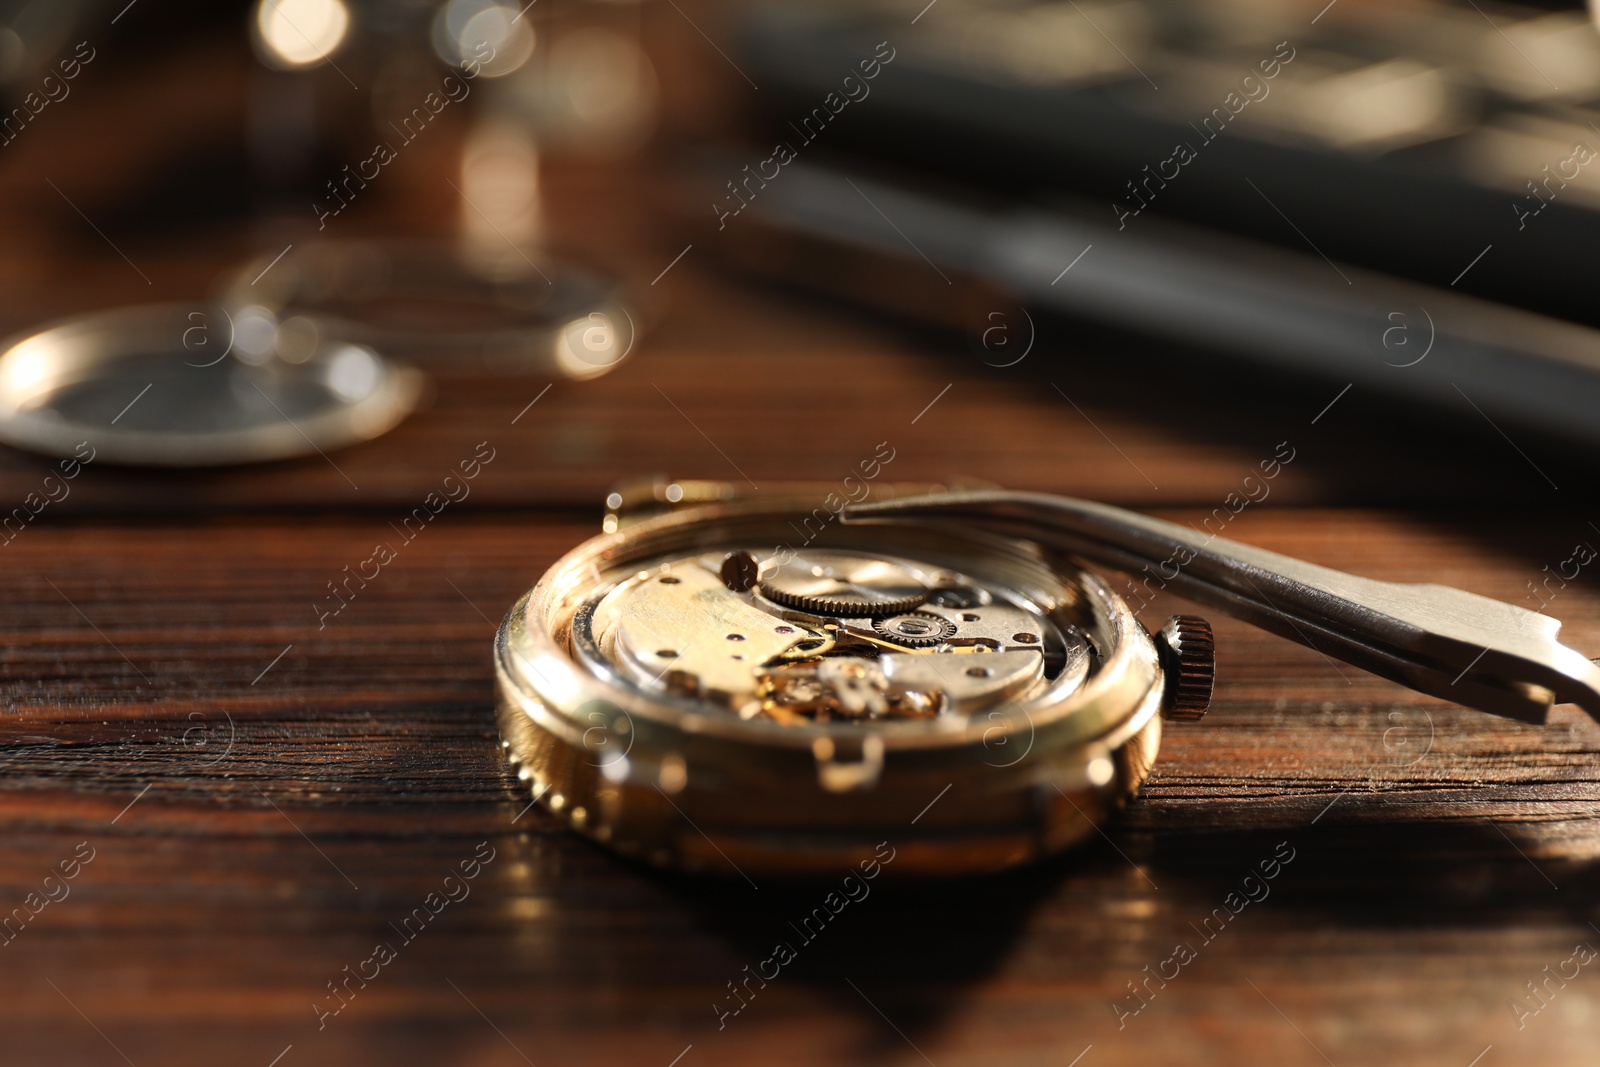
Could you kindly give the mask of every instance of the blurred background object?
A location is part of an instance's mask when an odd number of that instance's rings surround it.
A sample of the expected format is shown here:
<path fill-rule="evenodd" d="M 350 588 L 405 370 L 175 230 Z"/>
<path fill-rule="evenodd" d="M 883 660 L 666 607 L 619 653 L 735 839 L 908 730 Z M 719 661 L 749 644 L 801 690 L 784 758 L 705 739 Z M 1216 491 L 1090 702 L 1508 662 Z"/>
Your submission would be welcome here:
<path fill-rule="evenodd" d="M 1422 1 L 1235 0 L 1209 5 L 1149 0 L 938 0 L 924 5 L 756 3 L 747 8 L 739 71 L 762 88 L 744 148 L 705 159 L 696 185 L 734 175 L 709 199 L 717 231 L 742 226 L 718 245 L 740 269 L 823 289 L 872 307 L 948 324 L 973 301 L 941 299 L 930 275 L 920 302 L 902 284 L 841 284 L 841 261 L 900 260 L 886 275 L 904 279 L 925 263 L 1020 305 L 1162 336 L 1207 350 L 1220 367 L 1239 357 L 1447 405 L 1474 394 L 1488 414 L 1593 443 L 1600 425 L 1600 332 L 1560 324 L 1600 325 L 1591 258 L 1600 231 L 1600 33 L 1584 11 Z M 1504 315 L 1502 303 L 1550 317 Z M 1046 253 L 1030 234 L 1056 237 Z"/>
<path fill-rule="evenodd" d="M 208 178 L 223 173 L 227 159 L 244 147 L 248 166 L 206 197 L 239 211 L 238 194 L 249 193 L 250 211 L 262 217 L 305 214 L 306 199 L 350 192 L 344 185 L 372 154 L 375 138 L 396 153 L 412 143 L 447 106 L 470 112 L 444 140 L 458 148 L 465 128 L 469 150 L 461 154 L 464 174 L 485 166 L 501 175 L 477 189 L 490 198 L 527 201 L 535 190 L 540 150 L 609 159 L 639 150 L 655 126 L 657 83 L 654 67 L 643 47 L 641 6 L 632 0 L 551 0 L 526 6 L 485 0 L 395 0 L 254 0 L 223 4 L 188 2 L 160 5 L 94 0 L 6 0 L 0 4 L 0 97 L 5 109 L 0 146 L 9 146 L 48 107 L 72 95 L 72 81 L 114 41 L 109 58 L 98 62 L 131 98 L 163 78 L 161 70 L 140 67 L 130 50 L 187 64 L 220 105 L 244 104 L 224 123 L 169 116 L 182 141 L 170 149 L 178 157 L 209 149 Z M 204 76 L 194 69 L 196 41 L 230 68 L 227 77 Z M 539 228 L 524 221 L 518 239 L 536 243 Z M 235 98 L 232 81 L 245 74 L 245 96 Z M 248 40 L 249 60 L 238 52 Z"/>
<path fill-rule="evenodd" d="M 418 365 L 437 376 L 593 377 L 614 368 L 633 349 L 637 319 L 620 300 L 617 285 L 592 270 L 569 267 L 545 247 L 539 192 L 540 143 L 547 137 L 578 150 L 615 151 L 647 125 L 649 65 L 637 43 L 637 17 L 588 17 L 576 0 L 545 20 L 543 48 L 528 10 L 489 0 L 451 0 L 441 5 L 346 4 L 343 0 L 254 0 L 247 26 L 252 53 L 243 132 L 248 181 L 224 180 L 224 204 L 254 216 L 256 232 L 287 240 L 281 250 L 255 257 L 220 281 L 214 305 L 162 306 L 81 315 L 13 340 L 1 357 L 0 440 L 69 457 L 80 437 L 96 441 L 103 461 L 188 466 L 279 459 L 366 441 L 394 427 L 422 398 Z M 383 179 L 386 168 L 431 131 L 451 105 L 460 113 L 454 144 L 433 133 L 433 154 L 459 146 L 459 183 L 444 179 L 461 203 L 455 242 L 333 241 L 323 233 Z M 93 34 L 92 7 L 11 5 L 0 77 L 21 96 L 11 113 L 12 139 L 48 104 L 62 101 L 97 50 L 86 37 L 51 74 L 45 60 L 79 32 Z M 94 227 L 148 285 L 154 284 L 104 231 Z M 47 179 L 68 207 L 90 220 L 73 200 Z M 197 337 L 215 359 L 193 360 Z M 369 369 L 352 385 L 351 361 Z M 133 203 L 126 211 L 149 218 L 149 208 Z M 197 147 L 187 138 L 174 146 L 182 154 Z M 153 388 L 157 396 L 123 419 Z M 300 206 L 309 199 L 314 232 Z M 109 19 L 114 27 L 137 0 Z"/>
<path fill-rule="evenodd" d="M 971 300 L 996 296 L 1045 315 L 1106 322 L 1131 337 L 1156 330 L 1228 368 L 1242 357 L 1318 377 L 1453 403 L 1439 383 L 1468 378 L 1492 414 L 1587 438 L 1590 392 L 1600 401 L 1600 343 L 1540 321 L 1519 350 L 1486 332 L 1461 293 L 1585 327 L 1599 326 L 1587 258 L 1600 226 L 1600 32 L 1579 7 L 1371 0 L 935 0 L 931 2 L 654 4 L 639 0 L 254 0 L 225 5 L 9 1 L 0 4 L 0 172 L 45 193 L 39 221 L 103 239 L 132 269 L 112 303 L 132 303 L 138 281 L 175 300 L 219 291 L 191 250 L 203 244 L 239 309 L 284 304 L 254 291 L 306 280 L 311 242 L 426 241 L 453 248 L 440 262 L 482 280 L 481 297 L 456 306 L 443 344 L 470 348 L 460 359 L 426 357 L 446 375 L 482 366 L 485 338 L 534 305 L 505 295 L 562 277 L 605 294 L 570 322 L 584 354 L 631 351 L 643 316 L 603 280 L 626 275 L 647 291 L 666 273 L 636 255 L 644 240 L 727 264 L 738 276 L 822 289 L 868 309 L 967 330 Z M 1085 256 L 1022 274 L 996 263 L 997 230 L 918 281 L 885 262 L 926 260 L 928 238 L 860 192 L 865 183 L 902 202 L 939 203 L 981 230 L 1002 217 L 1054 219 L 1080 235 Z M 627 175 L 632 222 L 552 220 L 548 197 L 552 164 L 573 184 Z M 400 325 L 347 332 L 385 358 L 430 321 L 400 307 L 438 279 L 423 272 L 366 308 Z M 1394 313 L 1428 319 L 1428 368 L 1395 378 Z M 1181 303 L 1220 307 L 1208 285 L 1244 258 L 1255 261 L 1225 301 L 1234 318 L 1183 318 Z M 190 277 L 156 283 L 123 246 L 174 250 Z M 978 296 L 952 302 L 937 292 L 947 270 L 974 282 Z M 1170 307 L 1133 282 L 1147 271 L 1169 279 Z M 1554 379 L 1568 415 L 1540 419 Z M 1292 298 L 1260 280 L 1274 274 L 1303 280 Z M 64 135 L 91 122 L 105 134 L 92 146 Z M 579 367 L 575 351 L 520 366 Z M 300 313 L 330 301 L 293 285 Z M 843 175 L 821 197 L 803 175 Z M 1332 301 L 1346 306 L 1328 321 L 1309 310 Z M 428 259 L 407 254 L 387 262 L 419 269 Z M 1259 329 L 1272 314 L 1295 329 Z M 1100 264 L 1133 255 L 1120 274 Z M 475 331 L 458 316 L 488 315 Z"/>
<path fill-rule="evenodd" d="M 57 55 L 72 41 L 76 28 L 83 24 L 87 10 L 98 5 L 72 0 L 8 0 L 0 9 L 0 87 L 4 88 L 8 101 L 19 100 L 34 83 L 51 73 Z"/>
<path fill-rule="evenodd" d="M 1100 200 L 1109 219 L 1144 210 L 1305 252 L 1309 238 L 1329 258 L 1482 295 L 1586 322 L 1600 321 L 1589 291 L 1589 250 L 1600 237 L 1596 175 L 1581 160 L 1600 147 L 1600 35 L 1585 12 L 1498 4 L 1334 0 L 1233 0 L 1217 4 L 1121 0 L 1113 3 L 940 0 L 918 13 L 913 5 L 764 4 L 751 9 L 742 59 L 763 90 L 764 135 L 786 136 L 788 119 L 817 105 L 857 60 L 886 38 L 900 51 L 891 76 L 872 83 L 872 104 L 840 120 L 827 146 L 860 162 L 955 182 L 1020 201 L 1044 203 L 1062 192 Z M 1479 253 L 1493 243 L 1497 249 L 1456 280 Z"/>

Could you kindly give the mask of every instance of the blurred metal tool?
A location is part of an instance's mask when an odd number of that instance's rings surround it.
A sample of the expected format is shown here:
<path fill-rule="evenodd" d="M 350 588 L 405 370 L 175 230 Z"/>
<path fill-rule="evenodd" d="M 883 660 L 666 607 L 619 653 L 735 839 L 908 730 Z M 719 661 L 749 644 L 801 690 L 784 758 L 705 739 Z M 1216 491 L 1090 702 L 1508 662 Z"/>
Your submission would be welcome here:
<path fill-rule="evenodd" d="M 1429 283 L 1449 284 L 1491 243 L 1495 249 L 1458 282 L 1470 293 L 1600 326 L 1589 285 L 1590 251 L 1600 240 L 1600 168 L 1588 166 L 1600 121 L 1600 36 L 1579 3 L 1440 2 L 1362 3 L 1235 2 L 1200 4 L 1162 0 L 1078 0 L 1050 3 L 937 0 L 908 32 L 905 24 L 927 4 L 822 4 L 778 0 L 748 6 L 736 60 L 761 88 L 762 118 L 751 147 L 783 142 L 815 161 L 804 120 L 879 41 L 899 50 L 890 73 L 870 83 L 870 104 L 854 105 L 826 133 L 827 150 L 1009 197 L 1082 196 L 1102 219 L 1130 211 L 1141 229 L 1158 214 L 1303 252 L 1307 235 L 1332 259 Z M 743 196 L 768 190 L 736 172 L 747 156 L 713 183 L 719 199 L 730 176 Z M 1253 180 L 1294 223 L 1293 227 L 1246 181 Z"/>
<path fill-rule="evenodd" d="M 742 267 L 772 271 L 865 301 L 881 300 L 896 310 L 947 317 L 953 307 L 947 277 L 980 283 L 1025 303 L 1380 390 L 1459 406 L 1462 394 L 1486 412 L 1590 442 L 1600 440 L 1600 331 L 1437 288 L 1154 218 L 1122 230 L 1087 213 L 1014 208 L 991 210 L 930 196 L 853 174 L 794 162 L 752 201 L 728 234 Z M 841 246 L 894 265 L 899 287 L 839 275 L 839 256 L 825 253 Z M 922 298 L 907 296 L 905 279 L 915 276 Z M 785 242 L 777 255 L 766 241 L 776 235 Z M 810 256 L 794 239 L 813 242 Z"/>
<path fill-rule="evenodd" d="M 1103 504 L 1039 493 L 993 491 L 943 494 L 846 507 L 844 522 L 944 520 L 965 525 L 976 523 L 1007 536 L 1024 538 L 1135 575 L 1153 573 L 1158 586 L 1424 693 L 1500 715 L 1540 724 L 1553 703 L 1575 703 L 1600 720 L 1600 666 L 1556 640 L 1559 620 L 1444 585 L 1393 583 L 1358 577 Z"/>

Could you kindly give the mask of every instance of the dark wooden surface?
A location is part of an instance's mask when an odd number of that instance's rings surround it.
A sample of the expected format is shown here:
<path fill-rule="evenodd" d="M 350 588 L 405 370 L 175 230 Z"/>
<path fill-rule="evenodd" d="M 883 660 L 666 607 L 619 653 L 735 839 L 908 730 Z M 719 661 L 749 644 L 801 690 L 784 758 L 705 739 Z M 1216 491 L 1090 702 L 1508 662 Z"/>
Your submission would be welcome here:
<path fill-rule="evenodd" d="M 897 449 L 887 475 L 915 480 L 967 474 L 1199 519 L 1285 440 L 1297 457 L 1229 536 L 1378 578 L 1449 583 L 1532 607 L 1525 586 L 1595 532 L 1590 452 L 1511 426 L 1508 439 L 1459 402 L 1428 410 L 1352 391 L 1324 412 L 1343 384 L 1289 379 L 1055 322 L 1018 368 L 987 368 L 959 336 L 926 333 L 743 281 L 718 269 L 714 235 L 687 227 L 654 181 L 668 160 L 551 167 L 547 180 L 553 238 L 606 257 L 650 297 L 655 327 L 631 364 L 596 383 L 558 385 L 518 419 L 544 382 L 450 383 L 430 408 L 376 443 L 319 460 L 185 476 L 93 467 L 1 553 L 0 912 L 20 905 L 84 841 L 95 858 L 0 951 L 2 1056 L 13 1063 L 146 1064 L 870 1064 L 1583 1064 L 1595 1061 L 1600 979 L 1587 966 L 1520 1021 L 1510 1005 L 1600 933 L 1598 728 L 1568 708 L 1539 729 L 1462 711 L 1222 619 L 1218 697 L 1202 724 L 1172 728 L 1145 793 L 1087 849 L 1004 878 L 934 885 L 880 882 L 722 1029 L 712 1006 L 821 897 L 821 888 L 674 879 L 637 870 L 570 836 L 525 802 L 502 764 L 491 714 L 490 638 L 500 614 L 557 556 L 598 527 L 598 498 L 612 479 L 645 470 L 737 479 L 836 478 L 883 440 Z M 4 151 L 0 318 L 8 327 L 107 304 L 195 294 L 236 255 L 277 241 L 240 223 L 166 237 L 113 234 L 150 286 L 60 203 L 48 177 L 92 213 L 113 163 L 151 157 L 171 123 L 214 124 L 244 92 L 237 63 L 196 55 L 181 85 L 130 66 Z M 466 501 L 450 508 L 325 629 L 314 613 L 326 587 L 482 440 L 497 450 Z M 320 1031 L 314 1005 L 483 841 L 495 856 L 470 887 Z M 452 216 L 445 137 L 350 229 L 442 231 Z M 1295 858 L 1213 942 L 1193 929 L 1285 841 Z M 1600 597 L 1586 571 L 1550 603 L 1575 647 L 1600 652 Z M 1183 940 L 1199 955 L 1120 1028 L 1112 1005 Z M 666 8 L 652 24 L 665 75 L 717 58 Z M 0 501 L 17 503 L 47 472 L 43 460 L 0 454 Z M 94 141 L 144 106 L 164 108 L 145 136 Z M 648 283 L 691 240 L 696 247 L 654 287 Z"/>

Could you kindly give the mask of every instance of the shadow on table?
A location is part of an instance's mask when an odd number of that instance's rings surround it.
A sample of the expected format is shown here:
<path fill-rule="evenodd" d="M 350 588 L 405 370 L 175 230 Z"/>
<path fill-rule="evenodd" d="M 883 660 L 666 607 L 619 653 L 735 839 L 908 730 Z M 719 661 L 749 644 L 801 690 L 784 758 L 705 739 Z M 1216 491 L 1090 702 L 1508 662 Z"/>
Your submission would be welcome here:
<path fill-rule="evenodd" d="M 1186 833 L 1177 825 L 1154 832 L 1113 829 L 1111 839 L 1015 873 L 942 882 L 878 880 L 868 898 L 848 905 L 809 942 L 794 925 L 820 905 L 837 880 L 800 884 L 763 883 L 757 893 L 741 881 L 668 878 L 667 888 L 700 929 L 722 940 L 754 970 L 783 941 L 795 948 L 795 959 L 772 981 L 803 983 L 841 1013 L 860 1017 L 862 1033 L 881 1034 L 881 1054 L 898 1053 L 903 1041 L 879 1016 L 916 1044 L 936 1041 L 980 985 L 1000 974 L 1057 990 L 1066 1002 L 1104 1000 L 1106 1023 L 1116 1021 L 1110 1004 L 1145 967 L 1166 958 L 1179 941 L 1204 946 L 1203 935 L 1229 939 L 1229 960 L 1284 964 L 1291 936 L 1304 948 L 1305 935 L 1455 935 L 1471 950 L 1489 951 L 1475 934 L 1514 928 L 1579 929 L 1578 939 L 1600 915 L 1600 872 L 1592 860 L 1551 856 L 1510 823 L 1499 827 L 1464 810 L 1461 821 L 1371 821 Z M 1578 821 L 1569 849 L 1594 855 L 1600 836 L 1589 822 Z M 723 1001 L 731 1012 L 741 1002 L 728 991 Z M 762 985 L 751 981 L 752 1008 Z"/>

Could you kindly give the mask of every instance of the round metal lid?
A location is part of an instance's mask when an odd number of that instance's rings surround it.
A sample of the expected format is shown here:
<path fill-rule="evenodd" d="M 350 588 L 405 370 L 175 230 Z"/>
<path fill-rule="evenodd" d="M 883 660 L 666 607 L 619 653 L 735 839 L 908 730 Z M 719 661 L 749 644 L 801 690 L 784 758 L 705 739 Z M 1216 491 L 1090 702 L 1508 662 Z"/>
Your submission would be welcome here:
<path fill-rule="evenodd" d="M 358 344 L 301 334 L 292 344 L 266 350 L 240 345 L 231 313 L 219 306 L 200 304 L 142 305 L 78 316 L 8 340 L 0 348 L 0 442 L 52 456 L 71 456 L 82 441 L 94 445 L 98 459 L 116 463 L 180 467 L 216 466 L 276 460 L 326 452 L 372 439 L 394 427 L 414 409 L 424 388 L 424 376 Z"/>

